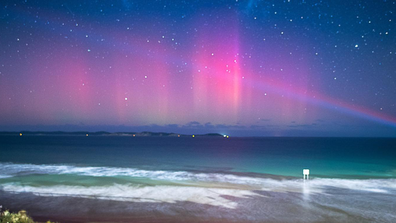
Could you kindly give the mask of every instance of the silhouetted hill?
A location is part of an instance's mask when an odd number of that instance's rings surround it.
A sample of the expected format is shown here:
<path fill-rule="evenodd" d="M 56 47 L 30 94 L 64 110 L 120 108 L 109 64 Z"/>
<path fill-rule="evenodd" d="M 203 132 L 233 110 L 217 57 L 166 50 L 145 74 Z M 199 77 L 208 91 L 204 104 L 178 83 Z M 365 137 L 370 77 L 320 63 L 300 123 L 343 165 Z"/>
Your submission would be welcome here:
<path fill-rule="evenodd" d="M 21 131 L 19 132 L 0 132 L 0 135 L 18 135 L 22 134 L 22 136 L 119 136 L 142 137 L 187 137 L 191 137 L 192 135 L 174 133 L 160 132 L 150 132 L 146 131 L 142 132 L 114 132 L 114 133 L 103 131 L 94 132 L 82 131 L 71 132 L 59 131 Z M 223 135 L 218 133 L 209 133 L 207 134 L 194 134 L 194 137 L 200 137 L 204 136 L 209 137 L 223 137 Z"/>

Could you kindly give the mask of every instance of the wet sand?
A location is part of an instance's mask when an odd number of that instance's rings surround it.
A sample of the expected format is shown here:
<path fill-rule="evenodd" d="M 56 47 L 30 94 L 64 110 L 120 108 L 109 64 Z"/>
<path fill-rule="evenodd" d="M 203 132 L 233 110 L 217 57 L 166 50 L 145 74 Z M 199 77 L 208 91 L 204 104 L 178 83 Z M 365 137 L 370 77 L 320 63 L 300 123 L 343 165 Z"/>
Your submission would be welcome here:
<path fill-rule="evenodd" d="M 180 222 L 217 222 L 221 223 L 230 222 L 394 222 L 396 218 L 392 211 L 396 204 L 395 196 L 387 194 L 352 192 L 348 190 L 338 190 L 331 194 L 312 194 L 308 198 L 300 193 L 289 192 L 255 191 L 259 196 L 253 196 L 246 198 L 242 198 L 230 196 L 223 197 L 239 204 L 235 209 L 190 202 L 160 203 L 129 202 L 109 200 L 72 197 L 49 197 L 37 196 L 31 193 L 12 193 L 0 191 L 0 201 L 3 207 L 15 211 L 23 209 L 37 221 L 52 221 L 73 223 L 92 222 Z M 350 199 L 345 199 L 346 195 Z"/>

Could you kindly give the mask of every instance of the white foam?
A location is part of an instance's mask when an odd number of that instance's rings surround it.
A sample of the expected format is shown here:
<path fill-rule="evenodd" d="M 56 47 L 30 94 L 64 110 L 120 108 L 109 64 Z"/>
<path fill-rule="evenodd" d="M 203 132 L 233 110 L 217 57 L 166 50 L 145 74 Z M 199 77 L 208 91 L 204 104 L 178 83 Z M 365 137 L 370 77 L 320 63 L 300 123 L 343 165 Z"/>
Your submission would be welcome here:
<path fill-rule="evenodd" d="M 205 173 L 195 173 L 183 171 L 159 171 L 141 170 L 133 168 L 100 167 L 80 167 L 64 165 L 46 165 L 24 164 L 4 164 L 0 163 L 0 170 L 5 173 L 12 175 L 21 174 L 71 174 L 102 177 L 123 176 L 146 178 L 157 180 L 180 181 L 194 181 L 215 182 L 219 182 L 239 184 L 261 184 L 261 178 L 246 177 L 229 174 Z"/>
<path fill-rule="evenodd" d="M 3 178 L 10 178 L 14 176 L 10 175 L 0 175 L 0 179 Z"/>
<path fill-rule="evenodd" d="M 308 182 L 311 186 L 316 187 L 333 187 L 356 190 L 379 193 L 389 193 L 393 190 L 396 190 L 396 179 L 364 179 L 360 180 L 346 179 L 334 179 L 323 178 L 319 179 L 315 179 Z"/>
<path fill-rule="evenodd" d="M 305 193 L 309 190 L 309 193 L 323 193 L 326 189 L 333 188 L 337 188 L 378 193 L 389 193 L 396 194 L 396 179 L 345 179 L 323 178 L 316 178 L 311 180 L 306 181 L 300 180 L 284 180 L 282 181 L 270 179 L 263 179 L 265 182 L 262 187 L 263 190 L 278 191 L 285 191 L 300 192 Z"/>
<path fill-rule="evenodd" d="M 81 167 L 65 165 L 45 165 L 23 164 L 0 163 L 0 172 L 6 176 L 11 176 L 19 174 L 71 174 L 88 176 L 103 177 L 125 176 L 129 177 L 142 178 L 175 182 L 191 182 L 197 186 L 208 183 L 209 184 L 231 184 L 261 188 L 262 190 L 286 192 L 290 191 L 295 192 L 308 193 L 321 193 L 327 188 L 332 187 L 370 192 L 379 193 L 395 193 L 396 189 L 396 179 L 369 179 L 365 180 L 349 179 L 314 178 L 305 182 L 301 179 L 287 180 L 279 180 L 266 178 L 239 176 L 231 174 L 209 173 L 195 173 L 184 171 L 161 171 L 141 170 L 133 168 L 99 167 Z"/>
<path fill-rule="evenodd" d="M 29 192 L 41 196 L 65 196 L 112 200 L 138 202 L 153 202 L 157 203 L 164 202 L 170 203 L 183 202 L 192 202 L 202 204 L 207 204 L 216 206 L 220 206 L 233 209 L 237 207 L 237 203 L 221 196 L 225 195 L 242 198 L 254 195 L 260 196 L 249 190 L 230 189 L 210 188 L 190 187 L 168 186 L 154 186 L 140 187 L 129 185 L 121 185 L 115 184 L 111 186 L 94 186 L 90 187 L 76 186 L 68 186 L 64 185 L 35 187 L 31 186 L 24 186 L 9 183 L 1 186 L 4 191 L 16 193 Z"/>

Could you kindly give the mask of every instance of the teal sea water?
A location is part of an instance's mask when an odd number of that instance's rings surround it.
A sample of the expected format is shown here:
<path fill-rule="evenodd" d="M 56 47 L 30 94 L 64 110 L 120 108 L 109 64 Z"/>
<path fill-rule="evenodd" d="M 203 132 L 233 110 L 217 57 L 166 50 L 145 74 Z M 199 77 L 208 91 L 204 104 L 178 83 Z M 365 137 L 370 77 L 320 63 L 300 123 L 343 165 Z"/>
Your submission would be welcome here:
<path fill-rule="evenodd" d="M 0 206 L 28 209 L 34 216 L 73 220 L 73 216 L 83 222 L 101 215 L 112 216 L 124 215 L 135 220 L 141 215 L 159 221 L 166 219 L 170 221 L 206 219 L 212 221 L 267 222 L 294 222 L 341 221 L 345 222 L 366 221 L 395 222 L 396 192 L 396 139 L 388 138 L 264 138 L 176 137 L 66 136 L 0 136 Z M 310 168 L 310 181 L 301 180 L 303 168 Z"/>

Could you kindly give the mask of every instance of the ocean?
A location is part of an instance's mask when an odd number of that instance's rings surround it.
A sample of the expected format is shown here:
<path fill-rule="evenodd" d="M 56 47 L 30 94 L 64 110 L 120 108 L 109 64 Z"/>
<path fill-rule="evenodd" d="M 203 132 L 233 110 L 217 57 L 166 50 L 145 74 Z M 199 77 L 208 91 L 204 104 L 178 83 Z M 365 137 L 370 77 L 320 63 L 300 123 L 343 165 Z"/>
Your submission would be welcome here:
<path fill-rule="evenodd" d="M 77 136 L 4 136 L 0 137 L 0 205 L 11 210 L 25 209 L 35 220 L 56 220 L 62 222 L 396 222 L 396 138 L 256 138 L 187 136 L 177 137 Z M 310 169 L 310 180 L 302 180 L 302 171 L 306 168 Z"/>

